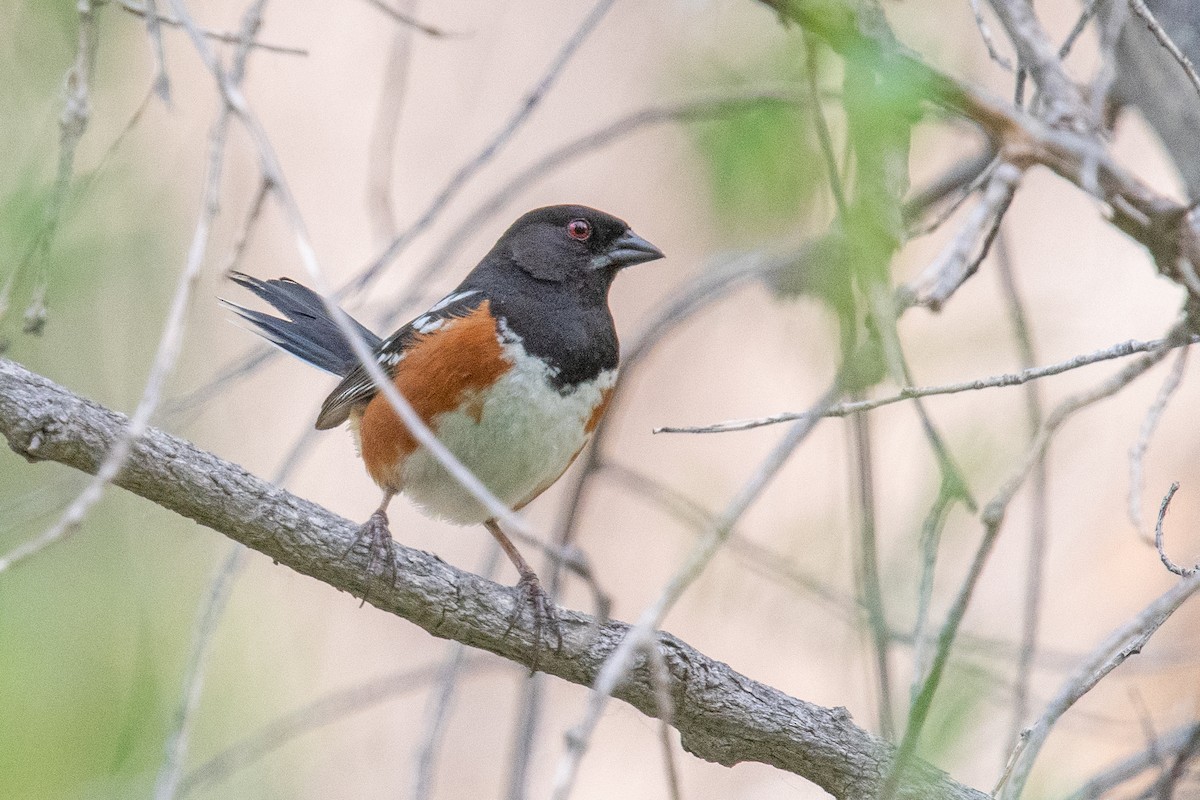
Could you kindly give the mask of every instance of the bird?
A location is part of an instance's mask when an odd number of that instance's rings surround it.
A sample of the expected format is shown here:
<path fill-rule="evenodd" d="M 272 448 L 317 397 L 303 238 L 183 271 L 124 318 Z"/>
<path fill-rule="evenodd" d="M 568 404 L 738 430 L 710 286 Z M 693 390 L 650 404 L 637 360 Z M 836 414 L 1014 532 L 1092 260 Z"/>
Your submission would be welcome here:
<path fill-rule="evenodd" d="M 385 339 L 346 315 L 382 370 L 439 440 L 507 507 L 518 511 L 557 481 L 587 443 L 610 402 L 619 367 L 619 343 L 607 297 L 615 276 L 626 267 L 663 258 L 664 253 L 615 216 L 583 205 L 553 205 L 532 210 L 517 218 L 455 289 Z M 395 495 L 403 494 L 427 515 L 461 525 L 484 524 L 520 575 L 518 587 L 534 614 L 536 647 L 546 622 L 558 629 L 553 605 L 536 574 L 490 512 L 414 437 L 368 374 L 319 294 L 289 278 L 262 280 L 234 271 L 229 278 L 273 307 L 281 317 L 222 301 L 272 344 L 341 379 L 322 404 L 314 425 L 322 431 L 348 423 L 367 472 L 384 493 L 378 507 L 358 531 L 347 554 L 363 539 L 395 566 L 387 510 Z"/>

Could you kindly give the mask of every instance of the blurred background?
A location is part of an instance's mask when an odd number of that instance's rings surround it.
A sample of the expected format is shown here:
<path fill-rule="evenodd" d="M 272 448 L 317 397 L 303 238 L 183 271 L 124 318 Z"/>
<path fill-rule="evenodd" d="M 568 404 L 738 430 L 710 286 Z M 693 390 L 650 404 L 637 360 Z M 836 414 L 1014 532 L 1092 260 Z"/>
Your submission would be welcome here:
<path fill-rule="evenodd" d="M 787 252 L 827 229 L 836 212 L 815 136 L 804 37 L 756 2 L 617 3 L 591 31 L 527 121 L 365 291 L 346 299 L 347 310 L 381 332 L 390 313 L 409 319 L 454 286 L 514 218 L 539 204 L 581 202 L 619 215 L 669 256 L 621 275 L 610 299 L 626 351 L 680 298 L 750 254 Z M 0 330 L 8 357 L 110 407 L 129 413 L 138 402 L 201 205 L 209 134 L 221 102 L 188 37 L 176 28 L 162 30 L 170 101 L 148 96 L 156 64 L 143 20 L 114 2 L 98 8 L 89 124 L 75 159 L 71 188 L 45 259 L 31 258 L 55 184 L 65 74 L 76 55 L 79 19 L 73 4 L 12 0 L 0 7 L 0 252 Z M 396 23 L 370 2 L 267 4 L 259 41 L 305 51 L 251 53 L 244 91 L 274 143 L 330 285 L 347 283 L 425 212 L 453 175 L 502 130 L 593 6 L 544 0 L 422 3 L 412 15 L 448 34 L 434 37 Z M 196 617 L 233 544 L 224 537 L 113 488 L 72 538 L 0 576 L 0 798 L 151 797 L 180 702 Z M 251 552 L 244 554 L 215 635 L 183 769 L 183 795 L 198 798 L 410 797 L 450 644 Z M 633 487 L 632 467 L 709 513 L 720 512 L 783 433 L 780 425 L 724 434 L 652 434 L 656 426 L 704 424 L 806 409 L 839 369 L 838 314 L 818 296 L 747 280 L 664 334 L 630 370 L 604 438 L 606 464 L 584 492 L 576 536 L 621 619 L 635 619 L 689 553 L 697 526 Z M 857 480 L 848 421 L 822 422 L 738 525 L 735 537 L 668 618 L 664 628 L 749 676 L 816 704 L 847 707 L 860 726 L 881 729 L 874 653 L 859 604 Z M 1028 725 L 1087 652 L 1174 582 L 1126 515 L 1130 449 L 1174 357 L 1066 425 L 1049 452 L 1044 607 L 1030 686 Z M 184 350 L 154 423 L 267 477 L 277 474 L 335 381 L 291 359 L 273 357 L 233 380 L 228 374 L 260 346 L 216 301 L 247 298 L 224 277 L 261 183 L 253 145 L 236 123 L 230 129 L 219 211 L 187 321 Z M 1164 333 L 1175 318 L 1183 293 L 1077 189 L 1040 169 L 1027 174 L 1003 233 L 1041 365 Z M 1009 753 L 1031 514 L 1027 488 L 1017 496 L 964 625 L 919 752 L 963 782 L 988 791 Z M 1197 717 L 1200 671 L 1195 644 L 1200 618 L 1193 603 L 1061 721 L 1037 766 L 1029 797 L 1064 796 L 1104 766 Z M 889 649 L 894 708 L 903 720 L 912 673 L 921 527 L 938 491 L 938 468 L 911 405 L 900 402 L 870 415 L 884 609 L 897 637 Z M 468 654 L 436 757 L 431 797 L 510 797 L 527 673 L 485 653 Z M 918 386 L 1019 371 L 1022 360 L 993 255 L 938 314 L 914 308 L 898 330 Z M 1028 443 L 1027 395 L 1011 387 L 931 398 L 926 405 L 978 501 L 987 501 L 1016 467 Z M 1144 532 L 1171 480 L 1182 481 L 1167 526 L 1169 552 L 1185 566 L 1200 553 L 1196 409 L 1200 385 L 1185 374 L 1145 457 Z M 620 703 L 610 704 L 574 790 L 577 798 L 667 796 L 656 724 Z M 967 2 L 909 1 L 885 5 L 898 37 L 935 66 L 1008 98 L 1013 77 L 988 58 Z M 0 554 L 44 531 L 83 487 L 84 477 L 58 464 L 0 457 Z M 362 521 L 379 500 L 345 430 L 315 436 L 286 478 L 287 489 Z M 800 778 L 752 763 L 726 768 L 677 754 L 684 798 L 817 798 L 824 793 Z M 550 679 L 524 785 L 530 797 L 547 797 L 567 730 L 583 715 L 588 690 Z M 400 501 L 391 516 L 398 540 L 480 572 L 492 546 L 485 531 L 431 522 Z M 931 114 L 912 130 L 911 183 L 920 188 L 984 146 L 968 124 Z M 930 614 L 939 626 L 983 532 L 977 514 L 952 508 L 942 538 Z M 279 206 L 268 199 L 238 265 L 257 277 L 305 277 Z M 549 154 L 632 113 L 705 97 L 743 98 L 714 111 L 642 125 L 532 176 L 524 172 Z M 1158 190 L 1183 199 L 1179 178 L 1147 125 L 1128 113 L 1113 132 L 1116 158 Z M 331 694 L 369 687 L 381 696 L 344 714 L 319 709 L 266 753 L 242 745 Z M 960 210 L 934 232 L 910 240 L 891 264 L 894 284 L 911 280 L 944 248 L 967 212 Z M 813 66 L 836 142 L 844 137 L 838 60 L 818 48 Z M 1040 382 L 1045 409 L 1117 370 L 1111 362 Z M 575 476 L 571 473 L 526 512 L 546 537 L 560 524 Z M 236 32 L 245 4 L 210 0 L 190 6 L 205 28 Z M 1040 2 L 1044 23 L 1060 41 L 1079 15 L 1075 2 Z M 395 143 L 375 154 L 382 98 L 402 98 Z M 1096 35 L 1088 29 L 1067 64 L 1077 77 L 1097 69 Z M 46 322 L 39 333 L 24 332 L 23 314 L 45 294 Z M 590 611 L 590 594 L 572 581 L 562 602 Z M 245 762 L 219 773 L 212 760 L 236 746 Z M 743 102 L 764 89 L 798 102 Z M 425 269 L 450 244 L 457 249 L 442 269 Z M 495 580 L 517 580 L 502 563 Z"/>

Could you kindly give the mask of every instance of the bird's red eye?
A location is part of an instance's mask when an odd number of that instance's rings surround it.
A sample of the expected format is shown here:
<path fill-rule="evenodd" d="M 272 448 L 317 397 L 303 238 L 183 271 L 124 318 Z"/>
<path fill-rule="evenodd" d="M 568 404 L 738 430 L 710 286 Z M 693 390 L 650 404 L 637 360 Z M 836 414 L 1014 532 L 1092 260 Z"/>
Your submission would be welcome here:
<path fill-rule="evenodd" d="M 567 226 L 568 235 L 572 238 L 581 241 L 585 241 L 590 238 L 592 231 L 592 226 L 586 219 L 579 218 L 570 221 Z"/>

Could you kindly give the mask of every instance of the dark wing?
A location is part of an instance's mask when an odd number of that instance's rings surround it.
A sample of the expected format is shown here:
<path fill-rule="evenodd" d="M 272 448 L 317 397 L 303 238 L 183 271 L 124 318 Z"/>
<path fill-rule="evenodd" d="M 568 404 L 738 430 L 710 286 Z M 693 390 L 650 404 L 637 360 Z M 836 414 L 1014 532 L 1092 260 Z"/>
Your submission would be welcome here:
<path fill-rule="evenodd" d="M 230 272 L 230 278 L 270 304 L 282 314 L 283 318 L 242 307 L 227 301 L 221 301 L 240 316 L 254 325 L 262 336 L 282 349 L 319 368 L 343 377 L 358 365 L 358 360 L 345 336 L 330 315 L 320 296 L 297 282 L 284 278 L 264 281 L 239 272 Z M 371 350 L 381 347 L 381 338 L 350 317 L 351 324 Z"/>
<path fill-rule="evenodd" d="M 457 290 L 435 304 L 426 312 L 402 327 L 375 348 L 376 360 L 386 374 L 390 374 L 407 352 L 422 336 L 432 333 L 451 320 L 468 316 L 484 301 L 484 294 L 478 290 Z M 378 391 L 370 376 L 361 364 L 356 364 L 324 401 L 316 422 L 316 429 L 325 430 L 338 426 L 347 420 L 353 407 L 367 403 Z"/>

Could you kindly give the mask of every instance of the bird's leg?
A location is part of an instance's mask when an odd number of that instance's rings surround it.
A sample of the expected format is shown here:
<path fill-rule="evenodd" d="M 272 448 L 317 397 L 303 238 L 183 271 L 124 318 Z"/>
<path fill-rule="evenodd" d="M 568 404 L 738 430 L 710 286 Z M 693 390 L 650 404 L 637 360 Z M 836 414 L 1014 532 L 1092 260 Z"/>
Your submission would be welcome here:
<path fill-rule="evenodd" d="M 553 601 L 543 587 L 537 575 L 493 518 L 483 523 L 502 548 L 519 573 L 520 579 L 517 585 L 533 614 L 535 642 L 535 650 L 531 671 L 537 671 L 543 629 L 547 627 L 553 632 L 557 641 L 556 649 L 561 649 L 562 637 Z M 521 607 L 517 607 L 507 630 L 511 630 L 521 615 Z"/>
<path fill-rule="evenodd" d="M 367 576 L 367 588 L 362 595 L 362 605 L 367 601 L 374 578 L 376 564 L 382 560 L 386 566 L 393 587 L 397 577 L 395 561 L 395 550 L 394 541 L 391 535 L 386 510 L 396 492 L 385 490 L 381 504 L 366 522 L 358 528 L 349 546 L 342 555 L 343 560 L 363 541 L 367 542 L 368 553 Z"/>

